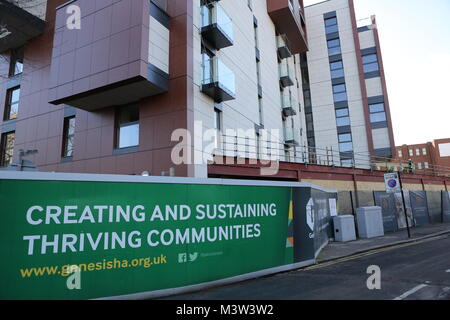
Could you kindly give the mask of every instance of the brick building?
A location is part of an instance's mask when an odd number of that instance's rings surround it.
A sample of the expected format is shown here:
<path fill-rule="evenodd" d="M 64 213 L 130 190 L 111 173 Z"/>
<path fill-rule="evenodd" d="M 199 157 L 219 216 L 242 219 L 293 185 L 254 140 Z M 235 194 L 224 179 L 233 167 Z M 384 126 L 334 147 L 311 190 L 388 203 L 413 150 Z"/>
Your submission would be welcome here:
<path fill-rule="evenodd" d="M 419 170 L 430 171 L 430 173 L 436 173 L 436 171 L 450 171 L 450 139 L 440 139 L 422 144 L 408 145 L 396 146 L 396 161 L 406 162 L 410 159 L 415 163 L 415 167 Z"/>

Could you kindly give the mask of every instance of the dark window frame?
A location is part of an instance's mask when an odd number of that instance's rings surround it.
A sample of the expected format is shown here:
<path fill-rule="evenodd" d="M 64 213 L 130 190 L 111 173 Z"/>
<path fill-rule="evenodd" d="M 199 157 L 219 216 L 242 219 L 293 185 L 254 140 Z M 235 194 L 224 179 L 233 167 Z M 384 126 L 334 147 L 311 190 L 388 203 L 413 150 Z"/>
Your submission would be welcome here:
<path fill-rule="evenodd" d="M 117 107 L 115 111 L 115 121 L 114 150 L 121 150 L 140 147 L 139 146 L 141 142 L 140 139 L 140 110 L 139 105 L 133 105 L 129 105 Z M 122 147 L 119 145 L 121 144 L 120 137 L 121 133 L 121 129 L 133 126 L 137 126 L 138 128 L 138 138 L 137 136 L 138 143 L 135 145 L 124 146 Z M 122 111 L 123 112 L 129 112 L 131 108 L 137 108 L 137 120 L 135 121 L 126 122 L 122 125 L 120 121 Z"/>
<path fill-rule="evenodd" d="M 15 131 L 9 131 L 11 132 L 6 132 L 1 134 L 0 141 L 0 167 L 6 167 L 10 165 L 12 163 L 15 145 Z M 13 139 L 12 147 L 9 147 L 6 145 L 8 140 L 8 136 L 11 136 L 9 135 L 13 135 L 12 141 Z M 9 157 L 10 157 L 6 163 L 6 158 L 8 151 L 11 151 Z"/>
<path fill-rule="evenodd" d="M 14 77 L 19 75 L 23 73 L 24 48 L 22 47 L 14 49 L 12 51 L 11 49 L 10 62 L 8 74 L 9 77 Z M 19 72 L 15 72 L 17 71 L 17 67 L 19 64 L 20 68 L 19 66 Z"/>
<path fill-rule="evenodd" d="M 71 158 L 73 157 L 74 149 L 74 143 L 76 120 L 76 116 L 72 116 L 64 118 L 63 133 L 63 137 L 62 152 L 61 154 L 62 158 Z M 70 139 L 72 139 L 70 152 L 68 148 Z M 73 127 L 71 127 L 71 123 L 72 120 L 73 122 Z M 71 128 L 73 129 L 73 132 L 70 131 Z"/>
<path fill-rule="evenodd" d="M 19 110 L 20 102 L 20 92 L 21 88 L 20 86 L 16 86 L 16 87 L 11 88 L 6 91 L 5 106 L 4 110 L 4 114 L 3 118 L 5 122 L 6 121 L 17 119 Z M 11 116 L 12 107 L 13 105 L 17 105 L 17 109 L 14 117 Z M 13 93 L 17 91 L 19 91 L 18 98 L 19 99 L 15 102 L 12 101 L 14 95 Z"/>

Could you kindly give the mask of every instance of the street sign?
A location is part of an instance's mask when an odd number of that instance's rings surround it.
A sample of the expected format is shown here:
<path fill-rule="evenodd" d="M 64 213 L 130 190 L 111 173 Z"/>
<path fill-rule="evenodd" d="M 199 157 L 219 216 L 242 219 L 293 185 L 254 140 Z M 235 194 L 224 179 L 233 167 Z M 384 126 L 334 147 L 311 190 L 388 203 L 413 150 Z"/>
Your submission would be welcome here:
<path fill-rule="evenodd" d="M 394 193 L 401 192 L 401 187 L 399 179 L 398 173 L 389 173 L 384 175 L 385 182 L 386 188 L 386 192 L 389 193 Z"/>

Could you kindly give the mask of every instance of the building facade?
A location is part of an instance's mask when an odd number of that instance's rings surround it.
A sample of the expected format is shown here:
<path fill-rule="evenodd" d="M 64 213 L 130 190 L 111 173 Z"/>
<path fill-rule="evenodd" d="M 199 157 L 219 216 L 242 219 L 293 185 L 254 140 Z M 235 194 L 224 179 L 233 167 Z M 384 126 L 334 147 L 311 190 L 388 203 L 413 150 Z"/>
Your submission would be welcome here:
<path fill-rule="evenodd" d="M 358 28 L 352 0 L 330 0 L 304 8 L 301 0 L 186 0 L 182 1 L 148 0 L 59 0 L 39 1 L 1 0 L 0 73 L 1 128 L 1 167 L 18 161 L 19 150 L 38 150 L 27 158 L 42 171 L 89 173 L 172 175 L 208 178 L 210 162 L 222 157 L 347 166 L 370 167 L 371 156 L 391 157 L 394 149 L 389 103 L 375 18 L 369 25 Z"/>
<path fill-rule="evenodd" d="M 311 101 L 305 101 L 305 110 L 307 117 L 307 132 L 309 145 L 320 149 L 331 148 L 339 151 L 338 159 L 341 165 L 349 164 L 356 158 L 357 163 L 370 163 L 371 157 L 392 157 L 394 150 L 394 138 L 380 45 L 375 17 L 366 25 L 359 27 L 355 15 L 353 1 L 343 0 L 321 2 L 306 8 L 306 17 L 308 32 L 309 50 L 304 56 L 308 69 L 303 72 L 309 79 L 303 83 L 303 88 Z"/>

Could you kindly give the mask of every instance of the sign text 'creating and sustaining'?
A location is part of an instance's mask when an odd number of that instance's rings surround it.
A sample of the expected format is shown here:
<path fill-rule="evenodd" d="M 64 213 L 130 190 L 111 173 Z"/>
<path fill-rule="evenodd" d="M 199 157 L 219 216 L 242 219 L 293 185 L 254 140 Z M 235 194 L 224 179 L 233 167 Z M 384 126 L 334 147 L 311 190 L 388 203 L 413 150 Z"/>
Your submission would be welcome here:
<path fill-rule="evenodd" d="M 183 227 L 179 228 L 153 229 L 149 228 L 144 233 L 140 230 L 124 231 L 111 231 L 107 228 L 102 232 L 84 232 L 53 234 L 27 234 L 22 237 L 27 244 L 28 255 L 42 255 L 73 252 L 77 252 L 131 248 L 140 248 L 144 246 L 156 247 L 161 246 L 180 245 L 255 238 L 259 238 L 262 232 L 260 223 L 246 223 L 246 219 L 264 217 L 277 217 L 277 205 L 273 203 L 250 203 L 248 204 L 199 204 L 192 206 L 184 204 L 180 205 L 156 205 L 148 208 L 143 205 L 126 206 L 112 205 L 78 206 L 56 206 L 50 205 L 46 206 L 32 205 L 26 212 L 26 222 L 31 226 L 52 225 L 56 226 L 60 225 L 109 224 L 167 222 L 177 221 Z M 204 221 L 214 221 L 235 220 L 236 224 L 193 227 L 189 227 L 189 220 Z M 76 230 L 83 230 L 82 226 Z"/>

